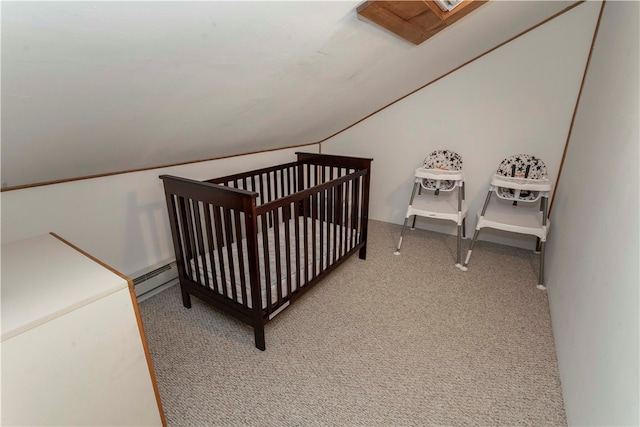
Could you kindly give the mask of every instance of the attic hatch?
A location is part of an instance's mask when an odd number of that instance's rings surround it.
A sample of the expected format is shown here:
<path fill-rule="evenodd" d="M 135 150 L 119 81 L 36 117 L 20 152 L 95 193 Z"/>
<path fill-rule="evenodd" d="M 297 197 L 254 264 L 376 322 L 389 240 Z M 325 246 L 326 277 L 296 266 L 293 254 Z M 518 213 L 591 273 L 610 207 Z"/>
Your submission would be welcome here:
<path fill-rule="evenodd" d="M 398 1 L 369 0 L 356 7 L 358 15 L 388 30 L 413 44 L 418 45 L 483 5 L 489 0 L 420 0 Z"/>

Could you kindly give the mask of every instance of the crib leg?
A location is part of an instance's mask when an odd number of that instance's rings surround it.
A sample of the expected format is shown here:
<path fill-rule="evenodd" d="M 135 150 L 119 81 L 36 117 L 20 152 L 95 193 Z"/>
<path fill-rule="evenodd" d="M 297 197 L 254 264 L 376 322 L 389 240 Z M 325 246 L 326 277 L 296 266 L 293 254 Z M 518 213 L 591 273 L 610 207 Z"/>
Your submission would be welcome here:
<path fill-rule="evenodd" d="M 266 351 L 265 333 L 264 328 L 264 324 L 261 324 L 254 326 L 254 328 L 255 347 L 262 351 Z"/>
<path fill-rule="evenodd" d="M 359 250 L 359 258 L 363 260 L 366 260 L 366 245 Z"/>
<path fill-rule="evenodd" d="M 189 293 L 183 288 L 182 290 L 182 294 L 183 306 L 190 309 L 191 307 L 191 298 Z"/>

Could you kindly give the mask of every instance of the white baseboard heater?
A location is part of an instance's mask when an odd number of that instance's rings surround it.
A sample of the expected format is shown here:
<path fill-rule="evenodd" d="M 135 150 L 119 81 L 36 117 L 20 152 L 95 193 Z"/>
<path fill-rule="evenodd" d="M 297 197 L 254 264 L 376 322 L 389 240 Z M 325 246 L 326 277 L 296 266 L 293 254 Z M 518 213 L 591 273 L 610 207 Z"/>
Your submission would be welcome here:
<path fill-rule="evenodd" d="M 175 259 L 171 258 L 148 267 L 135 273 L 131 276 L 133 281 L 137 300 L 141 301 L 154 295 L 178 283 L 178 272 Z"/>

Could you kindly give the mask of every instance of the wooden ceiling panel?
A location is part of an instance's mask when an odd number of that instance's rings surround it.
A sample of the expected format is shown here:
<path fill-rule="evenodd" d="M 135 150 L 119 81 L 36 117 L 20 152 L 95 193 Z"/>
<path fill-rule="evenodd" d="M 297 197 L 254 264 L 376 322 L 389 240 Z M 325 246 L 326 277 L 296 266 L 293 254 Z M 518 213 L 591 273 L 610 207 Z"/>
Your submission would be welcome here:
<path fill-rule="evenodd" d="M 446 23 L 433 13 L 421 13 L 410 20 L 409 22 L 415 26 L 421 29 L 422 33 L 426 35 L 434 31 L 436 32 L 432 34 L 428 37 L 425 37 L 425 40 L 434 34 L 446 27 Z"/>
<path fill-rule="evenodd" d="M 433 0 L 411 1 L 399 1 L 369 0 L 357 7 L 357 13 L 368 20 L 417 45 L 420 44 L 440 31 L 475 10 L 486 2 L 486 0 L 465 0 L 454 9 L 448 12 L 443 12 Z"/>
<path fill-rule="evenodd" d="M 424 33 L 421 27 L 413 24 L 394 13 L 383 4 L 387 2 L 373 2 L 371 7 L 367 8 L 365 13 L 359 13 L 371 21 L 379 25 L 404 39 L 409 41 L 415 44 L 419 44 L 425 40 Z"/>
<path fill-rule="evenodd" d="M 389 10 L 393 13 L 406 20 L 410 20 L 415 17 L 423 13 L 425 9 L 425 3 L 422 1 L 381 1 L 381 0 L 377 2 L 383 7 Z"/>

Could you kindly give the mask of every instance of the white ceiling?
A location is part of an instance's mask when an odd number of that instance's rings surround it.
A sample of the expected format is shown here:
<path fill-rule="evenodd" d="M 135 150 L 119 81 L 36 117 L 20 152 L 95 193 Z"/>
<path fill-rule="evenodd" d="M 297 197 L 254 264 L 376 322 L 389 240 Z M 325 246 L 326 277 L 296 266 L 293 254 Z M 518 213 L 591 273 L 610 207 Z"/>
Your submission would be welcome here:
<path fill-rule="evenodd" d="M 318 142 L 575 3 L 558 1 L 492 1 L 419 46 L 413 45 L 357 17 L 355 10 L 360 1 L 106 2 L 2 2 L 2 105 L 1 178 L 3 187 L 144 168 Z"/>

